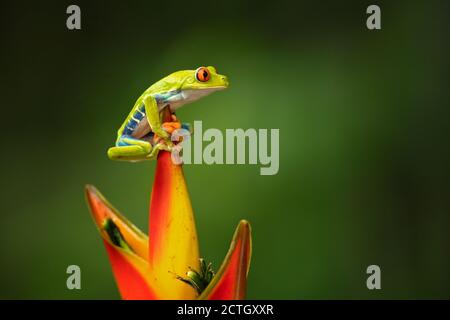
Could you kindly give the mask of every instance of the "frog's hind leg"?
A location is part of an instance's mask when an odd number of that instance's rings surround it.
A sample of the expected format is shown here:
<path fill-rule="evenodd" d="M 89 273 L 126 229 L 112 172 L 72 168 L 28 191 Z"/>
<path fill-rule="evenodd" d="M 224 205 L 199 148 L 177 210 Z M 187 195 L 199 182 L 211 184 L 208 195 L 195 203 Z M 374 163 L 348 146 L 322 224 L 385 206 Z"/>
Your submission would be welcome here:
<path fill-rule="evenodd" d="M 108 153 L 108 157 L 112 160 L 135 161 L 146 160 L 148 155 L 151 153 L 153 148 L 150 142 L 143 140 L 138 139 L 128 136 L 123 136 L 118 139 L 115 147 L 109 148 Z"/>

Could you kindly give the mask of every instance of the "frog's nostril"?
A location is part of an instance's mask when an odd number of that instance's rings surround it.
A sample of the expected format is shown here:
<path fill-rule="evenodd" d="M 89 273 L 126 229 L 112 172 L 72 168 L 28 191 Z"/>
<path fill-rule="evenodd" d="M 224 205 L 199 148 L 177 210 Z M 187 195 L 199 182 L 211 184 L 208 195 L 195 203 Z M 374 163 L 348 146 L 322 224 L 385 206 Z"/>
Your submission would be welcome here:
<path fill-rule="evenodd" d="M 220 79 L 221 79 L 224 86 L 227 87 L 228 87 L 229 83 L 228 82 L 228 78 L 224 76 L 220 77 Z"/>

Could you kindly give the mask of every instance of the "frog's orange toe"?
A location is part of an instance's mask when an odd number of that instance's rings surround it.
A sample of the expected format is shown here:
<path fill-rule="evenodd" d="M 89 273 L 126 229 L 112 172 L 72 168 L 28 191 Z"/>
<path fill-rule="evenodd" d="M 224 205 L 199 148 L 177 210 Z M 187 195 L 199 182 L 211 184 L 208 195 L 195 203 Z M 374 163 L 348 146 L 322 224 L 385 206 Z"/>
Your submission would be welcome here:
<path fill-rule="evenodd" d="M 164 130 L 170 134 L 174 131 L 174 128 L 169 124 L 171 123 L 164 123 L 162 126 Z"/>
<path fill-rule="evenodd" d="M 181 123 L 177 122 L 166 122 L 162 124 L 163 129 L 170 134 L 172 134 L 174 130 L 181 128 Z"/>

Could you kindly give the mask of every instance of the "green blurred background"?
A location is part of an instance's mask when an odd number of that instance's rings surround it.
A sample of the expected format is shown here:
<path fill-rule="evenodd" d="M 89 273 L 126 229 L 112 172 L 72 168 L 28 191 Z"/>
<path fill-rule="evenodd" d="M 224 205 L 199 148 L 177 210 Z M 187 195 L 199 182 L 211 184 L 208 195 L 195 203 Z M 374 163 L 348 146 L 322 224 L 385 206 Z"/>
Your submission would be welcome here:
<path fill-rule="evenodd" d="M 134 164 L 109 161 L 105 152 L 114 141 L 117 129 L 144 88 L 171 72 L 211 64 L 230 78 L 231 88 L 183 108 L 177 114 L 184 121 L 203 120 L 203 128 L 280 128 L 280 170 L 276 176 L 259 176 L 259 165 L 186 165 L 184 169 L 195 212 L 202 253 L 217 269 L 227 251 L 236 223 L 244 217 L 252 223 L 254 246 L 247 298 L 256 299 L 361 298 L 450 298 L 449 102 L 448 97 L 448 3 L 443 1 L 327 2 L 299 1 L 245 2 L 175 1 L 60 1 L 56 3 L 13 1 L 1 3 L 1 76 L 3 135 L 0 234 L 0 298 L 47 299 L 115 299 L 119 297 L 103 246 L 85 204 L 83 188 L 87 182 L 96 185 L 112 203 L 140 228 L 147 231 L 148 205 L 155 162 Z M 377 3 L 382 9 L 382 31 L 368 31 L 365 24 L 367 5 Z M 82 31 L 66 30 L 66 7 L 75 2 L 82 10 Z M 373 263 L 382 267 L 382 290 L 369 291 L 366 287 L 366 268 Z M 66 266 L 76 264 L 82 268 L 82 290 L 66 290 Z"/>

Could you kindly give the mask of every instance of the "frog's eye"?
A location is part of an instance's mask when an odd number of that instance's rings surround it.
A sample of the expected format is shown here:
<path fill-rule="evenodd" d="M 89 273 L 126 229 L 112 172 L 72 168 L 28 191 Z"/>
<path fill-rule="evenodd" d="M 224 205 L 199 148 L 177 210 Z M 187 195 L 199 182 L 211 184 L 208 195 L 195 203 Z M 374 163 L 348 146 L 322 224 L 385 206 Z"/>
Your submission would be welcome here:
<path fill-rule="evenodd" d="M 210 71 L 205 67 L 201 67 L 197 69 L 195 75 L 197 80 L 203 82 L 207 82 L 210 78 Z"/>

